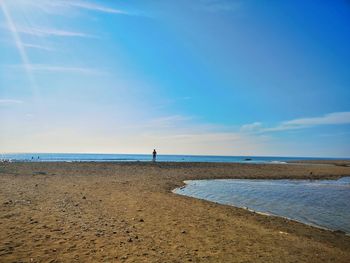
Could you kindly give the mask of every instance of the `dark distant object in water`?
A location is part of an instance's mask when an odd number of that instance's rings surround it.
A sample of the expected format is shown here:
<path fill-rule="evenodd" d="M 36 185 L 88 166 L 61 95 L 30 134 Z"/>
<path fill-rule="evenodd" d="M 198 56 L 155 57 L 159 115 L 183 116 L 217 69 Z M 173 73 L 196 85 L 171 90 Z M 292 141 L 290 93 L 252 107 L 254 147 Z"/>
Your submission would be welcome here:
<path fill-rule="evenodd" d="M 247 161 L 251 161 L 253 159 L 249 158 L 246 158 L 243 160 Z"/>

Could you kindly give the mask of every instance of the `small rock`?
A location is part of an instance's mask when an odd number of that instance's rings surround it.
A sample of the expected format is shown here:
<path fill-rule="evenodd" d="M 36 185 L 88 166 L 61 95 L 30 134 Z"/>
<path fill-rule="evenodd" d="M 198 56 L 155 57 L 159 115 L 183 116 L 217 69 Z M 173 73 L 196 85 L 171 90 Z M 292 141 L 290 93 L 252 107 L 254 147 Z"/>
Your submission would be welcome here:
<path fill-rule="evenodd" d="M 133 242 L 132 238 L 128 238 L 127 242 L 128 241 L 129 242 Z"/>
<path fill-rule="evenodd" d="M 341 234 L 345 235 L 347 233 L 341 230 L 334 230 L 336 231 L 332 231 L 337 234 Z"/>
<path fill-rule="evenodd" d="M 144 222 L 144 219 L 141 218 L 139 221 L 140 222 Z"/>
<path fill-rule="evenodd" d="M 187 232 L 184 230 L 182 230 L 181 233 L 184 234 Z"/>
<path fill-rule="evenodd" d="M 83 195 L 82 199 L 86 199 L 85 195 L 84 197 Z"/>

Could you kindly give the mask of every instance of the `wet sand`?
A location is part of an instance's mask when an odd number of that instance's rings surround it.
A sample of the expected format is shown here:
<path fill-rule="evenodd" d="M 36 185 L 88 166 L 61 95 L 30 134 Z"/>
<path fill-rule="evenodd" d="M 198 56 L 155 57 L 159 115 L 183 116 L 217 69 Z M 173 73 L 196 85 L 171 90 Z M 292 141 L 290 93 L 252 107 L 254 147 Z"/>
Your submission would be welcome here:
<path fill-rule="evenodd" d="M 270 217 L 254 213 L 241 209 L 173 194 L 170 190 L 183 185 L 183 180 L 219 178 L 304 178 L 314 179 L 350 176 L 350 166 L 306 164 L 278 165 L 190 163 L 0 163 L 0 262 L 350 262 L 350 237 L 343 234 L 319 229 L 277 217 Z"/>

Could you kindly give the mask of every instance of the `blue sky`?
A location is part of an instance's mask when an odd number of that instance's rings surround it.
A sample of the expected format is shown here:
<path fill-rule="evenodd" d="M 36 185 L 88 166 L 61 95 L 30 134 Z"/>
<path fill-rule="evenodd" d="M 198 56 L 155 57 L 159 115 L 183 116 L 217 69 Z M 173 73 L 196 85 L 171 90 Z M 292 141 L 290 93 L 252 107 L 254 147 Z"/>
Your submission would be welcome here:
<path fill-rule="evenodd" d="M 86 152 L 109 153 L 150 153 L 155 146 L 161 154 L 261 155 L 350 157 L 350 5 L 348 1 L 300 1 L 200 0 L 158 1 L 36 0 L 0 0 L 0 152 Z"/>

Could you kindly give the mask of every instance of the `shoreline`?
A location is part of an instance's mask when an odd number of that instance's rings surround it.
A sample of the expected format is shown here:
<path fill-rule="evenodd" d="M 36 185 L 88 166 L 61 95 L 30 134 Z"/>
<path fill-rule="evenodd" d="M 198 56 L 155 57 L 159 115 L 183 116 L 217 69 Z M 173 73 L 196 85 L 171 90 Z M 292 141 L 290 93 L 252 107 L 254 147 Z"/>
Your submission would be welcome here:
<path fill-rule="evenodd" d="M 350 236 L 325 230 L 274 216 L 265 216 L 234 207 L 174 194 L 170 191 L 182 185 L 184 180 L 213 179 L 332 179 L 350 175 L 350 168 L 343 166 L 221 163 L 148 163 L 144 162 L 74 163 L 30 162 L 26 163 L 0 163 L 0 241 L 0 262 L 26 261 L 32 257 L 35 262 L 73 262 L 95 262 L 99 261 L 120 262 L 239 262 L 243 261 L 264 262 L 322 262 L 327 261 L 350 262 Z"/>

